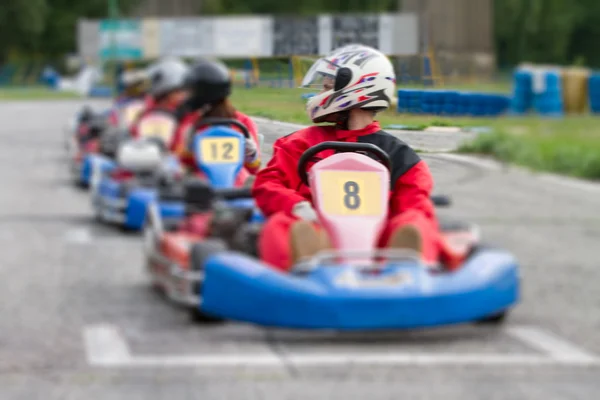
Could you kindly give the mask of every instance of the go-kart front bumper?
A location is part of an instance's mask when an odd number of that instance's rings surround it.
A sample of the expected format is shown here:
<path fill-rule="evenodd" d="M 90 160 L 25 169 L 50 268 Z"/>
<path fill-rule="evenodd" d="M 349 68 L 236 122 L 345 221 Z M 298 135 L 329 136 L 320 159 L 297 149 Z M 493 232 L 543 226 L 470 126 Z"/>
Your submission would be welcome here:
<path fill-rule="evenodd" d="M 101 181 L 99 186 L 92 195 L 92 205 L 97 216 L 101 221 L 121 226 L 130 230 L 141 230 L 145 222 L 147 206 L 152 202 L 157 200 L 157 190 L 154 188 L 147 188 L 134 186 L 109 179 Z M 168 219 L 175 219 L 183 217 L 184 213 L 184 205 L 180 202 L 159 202 L 159 209 L 162 217 Z"/>
<path fill-rule="evenodd" d="M 244 255 L 232 253 L 222 253 L 206 259 L 202 285 L 201 298 L 197 303 L 201 311 L 218 317 L 269 326 L 309 329 L 367 330 L 386 329 L 409 329 L 472 322 L 506 311 L 518 302 L 520 287 L 519 272 L 516 260 L 508 253 L 497 250 L 482 250 L 470 258 L 460 270 L 453 272 L 435 272 L 416 262 L 402 264 L 407 278 L 403 283 L 375 286 L 362 286 L 346 278 L 352 267 L 340 265 L 319 268 L 305 276 L 282 273 Z"/>

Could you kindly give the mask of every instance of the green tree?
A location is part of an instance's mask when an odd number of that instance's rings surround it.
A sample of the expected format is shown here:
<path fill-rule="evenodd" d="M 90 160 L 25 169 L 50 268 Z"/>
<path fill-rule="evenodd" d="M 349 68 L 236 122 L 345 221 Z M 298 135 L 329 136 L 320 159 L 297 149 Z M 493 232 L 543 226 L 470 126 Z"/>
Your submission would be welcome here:
<path fill-rule="evenodd" d="M 573 60 L 572 51 L 574 34 L 583 26 L 587 26 L 586 19 L 590 9 L 584 3 L 589 0 L 495 0 L 494 19 L 497 56 L 500 64 L 509 65 L 514 65 L 522 61 L 564 64 L 569 63 Z M 599 9 L 598 4 L 594 8 Z"/>
<path fill-rule="evenodd" d="M 108 0 L 88 0 L 84 1 L 62 0 L 46 0 L 50 6 L 50 10 L 48 14 L 47 23 L 38 44 L 43 48 L 45 54 L 56 56 L 75 50 L 77 34 L 77 21 L 81 18 L 86 18 L 95 19 L 108 17 Z M 125 13 L 133 7 L 140 0 L 119 0 L 120 11 Z"/>
<path fill-rule="evenodd" d="M 49 7 L 46 0 L 11 0 L 7 2 L 4 2 L 0 8 L 0 61 L 2 61 L 12 53 L 22 51 L 30 51 L 35 47 L 36 39 L 45 29 Z"/>

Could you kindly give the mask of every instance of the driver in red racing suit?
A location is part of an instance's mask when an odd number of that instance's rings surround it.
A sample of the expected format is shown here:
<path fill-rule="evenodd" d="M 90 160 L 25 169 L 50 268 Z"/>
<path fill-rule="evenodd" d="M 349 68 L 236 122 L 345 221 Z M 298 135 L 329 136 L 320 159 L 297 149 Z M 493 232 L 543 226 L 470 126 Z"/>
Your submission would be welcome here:
<path fill-rule="evenodd" d="M 176 59 L 169 59 L 163 61 L 152 67 L 149 74 L 151 83 L 150 92 L 151 100 L 147 106 L 132 125 L 130 131 L 132 137 L 139 137 L 139 122 L 146 116 L 156 111 L 161 110 L 171 114 L 175 119 L 178 108 L 187 98 L 187 92 L 183 87 L 189 68 L 184 62 Z M 173 143 L 166 143 L 167 146 L 171 147 Z"/>
<path fill-rule="evenodd" d="M 125 71 L 121 77 L 121 82 L 124 87 L 124 91 L 116 98 L 113 106 L 110 111 L 110 123 L 115 126 L 119 125 L 121 118 L 121 111 L 132 103 L 144 102 L 144 108 L 146 108 L 150 105 L 149 100 L 150 97 L 147 92 L 149 82 L 147 72 L 144 70 L 133 70 L 131 71 Z"/>
<path fill-rule="evenodd" d="M 392 65 L 385 55 L 374 49 L 360 45 L 348 45 L 317 61 L 304 78 L 304 86 L 313 83 L 316 77 L 321 79 L 322 92 L 310 99 L 307 105 L 307 112 L 313 123 L 334 122 L 328 126 L 311 126 L 278 139 L 273 146 L 273 156 L 265 168 L 258 173 L 253 188 L 253 195 L 258 206 L 268 219 L 261 232 L 258 241 L 258 253 L 263 261 L 286 272 L 299 260 L 331 247 L 331 243 L 325 232 L 318 224 L 318 217 L 312 205 L 310 191 L 301 181 L 297 172 L 299 157 L 309 148 L 324 141 L 358 142 L 374 144 L 383 149 L 390 157 L 392 164 L 388 222 L 380 237 L 379 246 L 412 249 L 421 254 L 424 262 L 434 264 L 440 259 L 442 247 L 441 237 L 433 203 L 430 197 L 433 186 L 433 179 L 427 164 L 406 144 L 396 137 L 384 132 L 374 118 L 377 113 L 389 107 L 395 91 L 395 73 Z M 317 160 L 333 155 L 334 151 L 326 151 L 317 155 Z"/>
<path fill-rule="evenodd" d="M 200 60 L 190 69 L 184 85 L 188 92 L 188 98 L 183 104 L 179 111 L 180 124 L 177 130 L 170 150 L 176 153 L 185 166 L 197 174 L 202 175 L 196 165 L 193 154 L 187 149 L 190 131 L 197 122 L 203 118 L 213 117 L 234 119 L 246 126 L 252 139 L 245 139 L 244 165 L 236 180 L 236 186 L 240 186 L 247 182 L 248 178 L 256 173 L 261 166 L 261 162 L 256 125 L 252 119 L 234 108 L 229 98 L 232 86 L 230 71 L 221 62 L 209 60 Z M 206 129 L 209 127 L 201 127 L 200 132 Z M 232 129 L 239 130 L 236 126 L 232 126 Z"/>

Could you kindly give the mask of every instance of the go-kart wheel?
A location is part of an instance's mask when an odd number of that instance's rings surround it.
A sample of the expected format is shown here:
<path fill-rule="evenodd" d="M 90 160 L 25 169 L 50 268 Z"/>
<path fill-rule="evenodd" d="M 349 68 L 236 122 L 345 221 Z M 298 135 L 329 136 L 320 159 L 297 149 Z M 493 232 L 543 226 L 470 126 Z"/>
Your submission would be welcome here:
<path fill-rule="evenodd" d="M 211 256 L 227 250 L 226 244 L 222 241 L 217 239 L 206 239 L 205 241 L 194 244 L 190 252 L 190 267 L 193 272 L 202 272 L 205 268 L 204 266 L 207 259 Z M 192 321 L 199 323 L 217 323 L 224 322 L 224 319 L 203 312 L 200 305 L 200 307 L 190 307 L 190 317 Z M 202 280 L 193 284 L 193 292 L 196 293 L 202 303 L 202 290 L 203 282 Z"/>
<path fill-rule="evenodd" d="M 498 313 L 487 316 L 475 322 L 478 324 L 481 325 L 499 325 L 503 324 L 506 320 L 508 315 L 508 311 L 503 311 Z"/>

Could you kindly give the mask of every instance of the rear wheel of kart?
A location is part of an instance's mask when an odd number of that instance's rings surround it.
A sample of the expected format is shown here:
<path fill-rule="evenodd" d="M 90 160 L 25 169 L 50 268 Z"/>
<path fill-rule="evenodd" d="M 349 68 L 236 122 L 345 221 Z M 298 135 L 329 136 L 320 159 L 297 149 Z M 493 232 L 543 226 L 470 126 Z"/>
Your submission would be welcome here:
<path fill-rule="evenodd" d="M 211 256 L 221 252 L 226 251 L 227 247 L 222 241 L 215 239 L 208 239 L 202 242 L 194 244 L 190 252 L 190 267 L 192 271 L 197 272 L 204 271 L 205 267 L 204 266 L 207 259 Z M 190 307 L 190 316 L 193 321 L 199 323 L 219 323 L 224 321 L 224 319 L 211 315 L 202 311 L 200 307 Z M 193 290 L 199 297 L 202 302 L 202 296 L 203 282 L 201 281 L 194 284 Z"/>
<path fill-rule="evenodd" d="M 477 321 L 477 324 L 484 325 L 499 325 L 503 324 L 506 320 L 508 315 L 508 311 L 503 311 L 498 313 L 487 316 Z"/>

